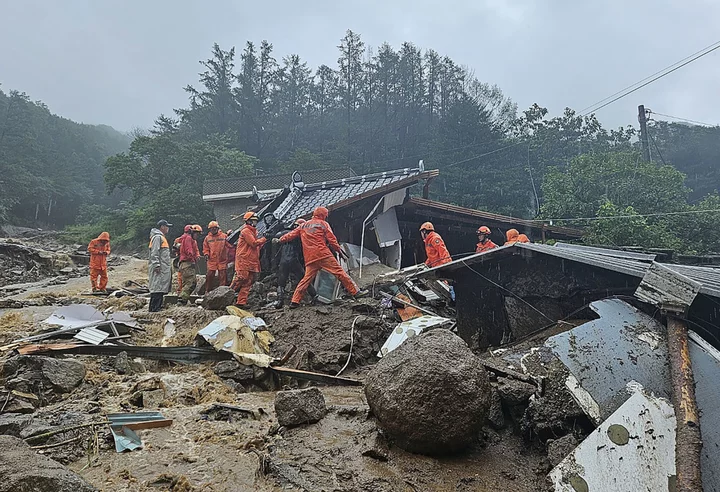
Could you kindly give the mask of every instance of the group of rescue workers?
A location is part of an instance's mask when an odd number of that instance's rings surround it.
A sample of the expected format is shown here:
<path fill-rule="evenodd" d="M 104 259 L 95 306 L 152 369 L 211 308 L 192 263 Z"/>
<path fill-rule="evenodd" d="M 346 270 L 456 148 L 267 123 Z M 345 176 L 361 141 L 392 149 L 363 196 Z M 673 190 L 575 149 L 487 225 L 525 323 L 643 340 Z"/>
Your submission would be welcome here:
<path fill-rule="evenodd" d="M 335 255 L 347 256 L 340 246 L 327 219 L 330 211 L 324 207 L 317 207 L 309 221 L 299 218 L 288 228 L 279 232 L 272 238 L 272 243 L 279 246 L 278 280 L 276 308 L 282 307 L 286 296 L 286 285 L 291 276 L 298 282 L 291 300 L 290 308 L 297 308 L 308 292 L 314 304 L 319 297 L 312 284 L 317 274 L 323 270 L 336 277 L 348 293 L 355 298 L 366 296 L 369 292 L 360 289 L 340 265 Z M 254 212 L 246 212 L 243 217 L 244 224 L 239 230 L 235 245 L 228 240 L 233 231 L 222 232 L 217 221 L 208 223 L 208 232 L 203 241 L 202 254 L 208 263 L 204 291 L 209 292 L 219 286 L 228 285 L 237 292 L 236 304 L 240 307 L 246 306 L 251 288 L 261 271 L 260 251 L 267 242 L 265 237 L 258 237 L 257 225 L 260 217 Z M 150 296 L 149 311 L 154 312 L 161 310 L 164 295 L 170 292 L 172 264 L 170 248 L 166 236 L 173 225 L 161 219 L 150 233 L 148 272 Z M 185 225 L 183 234 L 174 241 L 175 265 L 177 272 L 179 303 L 186 304 L 196 286 L 197 263 L 201 256 L 198 240 L 203 231 L 200 225 Z M 107 258 L 110 253 L 110 236 L 106 231 L 88 244 L 92 291 L 106 293 L 107 281 Z M 432 222 L 424 222 L 420 228 L 427 258 L 424 265 L 431 268 L 450 262 L 452 258 L 443 239 L 435 230 Z M 490 239 L 491 231 L 487 226 L 481 226 L 477 231 L 476 254 L 499 247 Z M 511 228 L 506 234 L 505 245 L 530 242 L 527 236 Z"/>

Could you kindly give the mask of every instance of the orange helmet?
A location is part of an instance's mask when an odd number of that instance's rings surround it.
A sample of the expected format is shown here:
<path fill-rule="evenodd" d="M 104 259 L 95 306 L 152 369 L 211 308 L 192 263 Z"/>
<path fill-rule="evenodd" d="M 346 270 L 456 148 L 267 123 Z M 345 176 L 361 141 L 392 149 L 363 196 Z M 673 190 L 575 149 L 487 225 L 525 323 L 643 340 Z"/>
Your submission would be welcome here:
<path fill-rule="evenodd" d="M 243 220 L 247 222 L 247 221 L 254 220 L 259 220 L 259 219 L 258 215 L 255 212 L 251 211 L 247 211 L 243 216 Z"/>
<path fill-rule="evenodd" d="M 209 222 L 208 227 L 208 229 L 215 228 L 219 228 L 219 226 L 218 222 L 213 220 L 214 221 Z"/>
<path fill-rule="evenodd" d="M 490 229 L 486 226 L 482 226 L 478 228 L 476 232 L 477 234 L 481 234 L 490 235 L 491 233 Z"/>
<path fill-rule="evenodd" d="M 316 217 L 323 220 L 327 218 L 329 214 L 329 210 L 325 207 L 320 206 L 322 207 L 317 207 L 313 212 L 313 217 Z"/>
<path fill-rule="evenodd" d="M 432 223 L 430 222 L 426 222 L 421 225 L 420 230 L 421 231 L 425 230 L 426 231 L 434 231 L 434 227 Z"/>
<path fill-rule="evenodd" d="M 196 224 L 192 225 L 192 230 L 196 231 L 197 232 L 202 233 L 203 231 L 202 227 L 200 225 Z"/>
<path fill-rule="evenodd" d="M 514 229 L 509 229 L 506 233 L 506 237 L 507 241 L 517 241 L 518 235 L 519 237 L 519 232 L 518 230 L 513 228 Z"/>
<path fill-rule="evenodd" d="M 293 224 L 294 226 L 298 226 L 298 227 L 307 222 L 306 221 L 306 220 L 302 218 L 298 218 Z"/>

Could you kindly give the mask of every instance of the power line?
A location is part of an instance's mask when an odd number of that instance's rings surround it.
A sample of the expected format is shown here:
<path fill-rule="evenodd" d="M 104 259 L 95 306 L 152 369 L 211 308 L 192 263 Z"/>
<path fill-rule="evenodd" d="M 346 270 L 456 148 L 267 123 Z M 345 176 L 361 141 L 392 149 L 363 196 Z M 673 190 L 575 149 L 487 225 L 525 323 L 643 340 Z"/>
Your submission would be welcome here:
<path fill-rule="evenodd" d="M 707 123 L 695 120 L 679 117 L 674 116 L 656 112 L 649 109 L 651 115 L 656 115 L 668 118 L 677 120 L 704 126 L 713 127 L 720 126 L 720 125 Z"/>
<path fill-rule="evenodd" d="M 675 71 L 720 48 L 720 40 L 699 51 L 647 77 L 623 90 L 616 93 L 584 109 L 579 116 L 583 117 L 595 112 L 611 104 Z M 494 150 L 452 163 L 444 167 L 445 169 L 497 153 L 524 143 L 524 141 L 520 141 Z M 546 136 L 543 143 L 550 137 Z M 588 108 L 595 108 L 588 112 Z"/>
<path fill-rule="evenodd" d="M 670 216 L 691 214 L 704 213 L 715 213 L 720 214 L 720 209 L 704 209 L 702 210 L 696 210 L 645 214 L 641 214 L 606 216 L 587 217 L 569 218 L 557 218 L 537 219 L 527 220 L 530 222 L 536 222 L 541 223 L 565 221 L 567 222 L 574 221 L 589 221 L 610 219 L 633 218 L 640 218 L 655 217 Z"/>
<path fill-rule="evenodd" d="M 593 108 L 593 107 L 603 103 L 616 96 L 650 79 L 655 76 L 660 74 L 673 67 L 711 48 L 716 44 L 720 43 L 720 42 L 716 42 L 690 55 L 685 58 L 654 73 L 639 81 L 632 84 L 609 96 L 579 111 L 579 113 L 583 113 L 589 109 Z"/>
<path fill-rule="evenodd" d="M 711 48 L 701 53 L 696 55 L 671 69 L 660 74 L 650 79 L 638 86 L 617 96 L 601 105 L 581 115 L 582 116 L 586 116 L 591 113 L 594 113 L 603 108 L 615 102 L 660 79 L 695 61 L 700 58 L 720 48 L 720 40 Z"/>

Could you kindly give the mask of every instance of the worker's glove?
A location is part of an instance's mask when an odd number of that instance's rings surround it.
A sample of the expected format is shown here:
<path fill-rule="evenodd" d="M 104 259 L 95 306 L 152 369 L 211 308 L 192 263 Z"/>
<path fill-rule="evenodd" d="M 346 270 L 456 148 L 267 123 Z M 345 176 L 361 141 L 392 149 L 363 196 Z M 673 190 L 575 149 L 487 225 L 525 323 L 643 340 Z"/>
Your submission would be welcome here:
<path fill-rule="evenodd" d="M 205 260 L 209 260 L 209 255 L 205 254 L 207 255 L 204 255 Z"/>
<path fill-rule="evenodd" d="M 278 244 L 280 243 L 280 239 L 278 238 L 273 238 L 272 241 L 273 244 Z"/>

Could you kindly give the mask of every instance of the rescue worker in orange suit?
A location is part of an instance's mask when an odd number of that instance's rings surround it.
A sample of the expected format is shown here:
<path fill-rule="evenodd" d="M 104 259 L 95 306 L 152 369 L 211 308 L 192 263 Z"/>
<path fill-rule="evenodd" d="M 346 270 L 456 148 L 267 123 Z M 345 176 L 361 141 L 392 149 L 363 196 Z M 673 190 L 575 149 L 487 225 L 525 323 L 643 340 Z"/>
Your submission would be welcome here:
<path fill-rule="evenodd" d="M 278 277 L 277 300 L 273 306 L 278 309 L 282 307 L 284 303 L 286 293 L 285 288 L 291 274 L 298 283 L 304 276 L 305 272 L 302 250 L 302 245 L 300 237 L 282 244 L 281 243 L 279 253 L 280 259 L 278 265 Z M 278 233 L 273 240 L 273 243 L 279 242 L 279 238 L 303 225 L 306 221 L 299 217 L 293 224 L 290 229 L 286 228 Z M 308 291 L 314 303 L 317 298 L 317 293 L 311 283 L 308 287 Z"/>
<path fill-rule="evenodd" d="M 320 270 L 324 270 L 337 278 L 349 294 L 355 298 L 369 295 L 367 290 L 360 290 L 334 257 L 333 253 L 345 254 L 342 250 L 327 220 L 329 213 L 328 209 L 324 207 L 319 207 L 314 210 L 312 219 L 279 238 L 280 243 L 287 243 L 300 237 L 305 264 L 305 274 L 295 289 L 291 303 L 290 308 L 297 308 L 311 284 Z"/>
<path fill-rule="evenodd" d="M 519 233 L 520 232 L 515 229 L 509 229 L 506 233 L 506 242 L 504 243 L 504 247 L 505 246 L 517 243 L 518 241 Z"/>
<path fill-rule="evenodd" d="M 522 243 L 529 243 L 531 242 L 526 234 L 519 234 L 517 240 L 517 242 Z"/>
<path fill-rule="evenodd" d="M 241 228 L 236 245 L 235 268 L 235 277 L 231 286 L 234 290 L 239 293 L 235 304 L 239 307 L 246 307 L 250 290 L 260 271 L 260 251 L 267 240 L 263 237 L 258 240 L 256 227 L 259 219 L 256 213 L 252 212 L 247 212 L 242 216 L 246 224 Z"/>
<path fill-rule="evenodd" d="M 103 232 L 95 239 L 91 240 L 87 249 L 90 254 L 90 262 L 89 266 L 91 283 L 93 292 L 98 292 L 107 293 L 106 289 L 108 281 L 107 268 L 107 258 L 110 253 L 110 237 L 108 232 Z"/>
<path fill-rule="evenodd" d="M 494 249 L 498 247 L 490 238 L 491 230 L 486 226 L 481 226 L 477 231 L 478 242 L 476 246 L 476 253 L 480 253 Z"/>
<path fill-rule="evenodd" d="M 205 293 L 209 292 L 219 286 L 225 286 L 227 283 L 227 255 L 226 240 L 227 236 L 220 230 L 218 222 L 212 220 L 208 225 L 209 233 L 205 238 L 203 244 L 203 253 L 207 261 L 207 270 L 205 286 Z"/>
<path fill-rule="evenodd" d="M 182 288 L 179 301 L 183 304 L 187 303 L 196 285 L 196 263 L 200 256 L 197 240 L 197 236 L 201 230 L 200 226 L 195 225 L 185 226 L 185 232 L 181 237 L 180 246 L 179 267 L 181 275 L 182 284 Z"/>
<path fill-rule="evenodd" d="M 424 222 L 420 228 L 420 232 L 424 242 L 427 259 L 426 258 L 425 264 L 429 269 L 452 261 L 452 258 L 441 236 L 436 231 L 435 233 L 433 224 L 429 222 Z"/>

